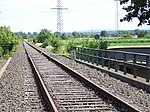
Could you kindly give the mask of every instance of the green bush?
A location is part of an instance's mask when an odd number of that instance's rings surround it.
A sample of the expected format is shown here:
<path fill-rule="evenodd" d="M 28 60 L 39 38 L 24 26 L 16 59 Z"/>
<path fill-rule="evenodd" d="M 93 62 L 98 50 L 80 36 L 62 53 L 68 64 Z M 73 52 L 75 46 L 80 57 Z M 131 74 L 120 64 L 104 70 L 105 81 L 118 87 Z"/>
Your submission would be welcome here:
<path fill-rule="evenodd" d="M 57 37 L 53 37 L 51 40 L 50 45 L 55 48 L 59 48 L 62 44 L 60 39 Z"/>
<path fill-rule="evenodd" d="M 146 38 L 150 38 L 150 34 L 147 34 L 143 37 Z"/>
<path fill-rule="evenodd" d="M 71 53 L 69 52 L 71 52 L 71 47 L 75 46 L 75 43 L 73 39 L 70 41 L 69 42 L 67 46 L 67 50 L 66 48 L 67 52 Z"/>
<path fill-rule="evenodd" d="M 47 44 L 49 43 L 46 42 L 42 43 L 43 44 L 39 47 L 45 48 L 49 45 Z"/>
<path fill-rule="evenodd" d="M 49 38 L 44 41 L 40 47 L 45 48 L 49 45 L 50 45 L 52 39 L 51 38 L 50 36 Z"/>
<path fill-rule="evenodd" d="M 98 46 L 96 42 L 97 41 L 90 41 L 88 44 L 88 48 L 98 48 Z"/>
<path fill-rule="evenodd" d="M 83 40 L 81 43 L 81 46 L 84 47 L 89 47 L 89 39 L 85 39 L 87 40 Z"/>
<path fill-rule="evenodd" d="M 15 33 L 11 32 L 9 27 L 5 27 L 4 25 L 4 27 L 0 27 L 0 57 L 6 56 L 10 56 L 8 55 L 15 50 L 16 46 L 19 42 L 21 39 L 15 35 L 13 34 Z"/>
<path fill-rule="evenodd" d="M 109 44 L 108 42 L 103 40 L 104 39 L 99 39 L 98 48 L 99 49 L 108 49 L 106 48 L 110 45 Z"/>
<path fill-rule="evenodd" d="M 0 47 L 0 57 L 4 56 L 3 55 L 3 49 L 4 48 Z"/>
<path fill-rule="evenodd" d="M 109 44 L 108 42 L 103 40 L 104 39 L 100 39 L 96 41 L 96 40 L 91 41 L 87 40 L 83 41 L 81 44 L 82 47 L 90 48 L 101 49 L 107 49 L 107 48 Z"/>
<path fill-rule="evenodd" d="M 59 52 L 60 48 L 62 45 L 61 39 L 58 37 L 53 36 L 51 39 L 50 44 L 53 48 L 52 52 L 57 53 Z"/>

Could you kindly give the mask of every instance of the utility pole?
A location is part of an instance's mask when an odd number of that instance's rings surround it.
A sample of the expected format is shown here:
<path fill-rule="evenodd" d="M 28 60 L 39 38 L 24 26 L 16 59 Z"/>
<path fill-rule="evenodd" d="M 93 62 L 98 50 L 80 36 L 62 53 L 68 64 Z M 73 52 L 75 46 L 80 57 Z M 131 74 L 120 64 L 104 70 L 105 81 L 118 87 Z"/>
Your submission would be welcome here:
<path fill-rule="evenodd" d="M 113 0 L 116 1 L 116 24 L 115 22 L 116 26 L 117 35 L 118 37 L 119 24 L 119 20 L 118 22 L 119 18 L 119 11 L 118 4 L 118 0 Z"/>
<path fill-rule="evenodd" d="M 62 5 L 62 0 L 57 0 L 57 7 L 55 8 L 50 8 L 52 9 L 56 9 L 57 11 L 57 32 L 62 33 L 63 31 L 63 10 L 68 10 L 68 8 L 63 8 Z"/>

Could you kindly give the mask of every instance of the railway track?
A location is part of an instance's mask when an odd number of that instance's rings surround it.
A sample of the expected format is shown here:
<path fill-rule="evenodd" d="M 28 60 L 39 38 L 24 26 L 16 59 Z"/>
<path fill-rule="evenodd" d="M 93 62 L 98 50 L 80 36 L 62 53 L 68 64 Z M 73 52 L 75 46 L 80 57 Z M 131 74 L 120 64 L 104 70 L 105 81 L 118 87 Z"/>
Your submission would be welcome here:
<path fill-rule="evenodd" d="M 32 67 L 37 74 L 36 78 L 38 82 L 42 82 L 39 84 L 42 91 L 44 97 L 47 103 L 47 106 L 51 106 L 48 108 L 52 111 L 67 112 L 65 111 L 72 112 L 78 112 L 82 111 L 87 112 L 97 112 L 102 111 L 115 112 L 119 111 L 124 112 L 140 112 L 139 110 L 134 107 L 123 101 L 119 98 L 106 91 L 102 88 L 90 81 L 80 74 L 67 67 L 53 58 L 46 55 L 46 54 L 39 50 L 38 51 L 34 49 L 30 46 L 25 43 L 24 44 L 30 60 L 33 65 Z"/>
<path fill-rule="evenodd" d="M 32 75 L 32 71 L 28 71 L 30 72 L 24 75 L 24 95 L 25 93 L 24 98 L 24 100 L 26 103 L 24 110 L 24 111 L 28 112 L 35 111 L 42 112 L 47 111 L 46 107 L 45 107 L 43 102 L 44 102 L 40 93 L 40 91 L 38 87 L 37 88 L 37 83 L 35 79 L 33 73 Z"/>

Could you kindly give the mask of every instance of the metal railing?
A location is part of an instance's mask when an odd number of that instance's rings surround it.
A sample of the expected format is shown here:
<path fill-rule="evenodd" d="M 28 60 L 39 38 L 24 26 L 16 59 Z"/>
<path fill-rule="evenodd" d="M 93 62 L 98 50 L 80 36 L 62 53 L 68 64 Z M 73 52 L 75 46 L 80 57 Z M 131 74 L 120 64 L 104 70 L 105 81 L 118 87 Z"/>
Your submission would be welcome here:
<path fill-rule="evenodd" d="M 71 52 L 73 60 L 74 59 L 79 59 L 86 62 L 94 64 L 94 62 L 97 66 L 100 65 L 103 67 L 106 66 L 110 71 L 110 67 L 111 68 L 115 69 L 115 72 L 117 72 L 119 68 L 119 66 L 122 66 L 122 68 L 121 72 L 122 70 L 125 76 L 127 72 L 127 67 L 132 67 L 133 71 L 133 73 L 132 73 L 135 79 L 137 76 L 137 68 L 141 68 L 144 69 L 145 73 L 144 79 L 145 78 L 148 83 L 150 79 L 150 55 L 148 54 L 137 53 L 129 52 L 120 51 L 112 50 L 94 49 L 88 48 L 76 47 L 72 47 Z"/>

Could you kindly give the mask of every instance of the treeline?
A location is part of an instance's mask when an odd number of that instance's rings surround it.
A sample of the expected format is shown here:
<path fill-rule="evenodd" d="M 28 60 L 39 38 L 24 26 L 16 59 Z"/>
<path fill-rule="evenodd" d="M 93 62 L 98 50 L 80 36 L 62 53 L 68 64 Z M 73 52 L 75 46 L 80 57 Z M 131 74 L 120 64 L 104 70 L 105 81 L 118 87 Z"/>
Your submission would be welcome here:
<path fill-rule="evenodd" d="M 134 30 L 124 30 L 114 31 L 110 31 L 102 30 L 98 32 L 77 32 L 77 31 L 62 33 L 61 35 L 59 32 L 55 32 L 53 33 L 56 37 L 58 34 L 60 38 L 66 40 L 72 38 L 94 38 L 95 34 L 97 34 L 101 37 L 115 37 L 128 38 L 132 37 L 143 38 L 150 38 L 150 30 L 142 30 L 136 29 Z M 22 37 L 24 39 L 34 38 L 34 37 L 38 36 L 39 33 L 37 32 L 35 32 L 31 33 L 31 32 L 26 33 L 21 31 L 19 32 L 15 32 L 16 35 Z M 41 29 L 44 30 L 48 30 L 46 29 Z M 51 30 L 50 32 L 52 33 Z"/>
<path fill-rule="evenodd" d="M 98 34 L 102 37 L 114 37 L 129 38 L 133 37 L 142 38 L 150 38 L 150 31 L 148 30 L 142 30 L 136 29 L 134 30 L 125 30 L 113 31 L 109 31 L 103 30 Z"/>
<path fill-rule="evenodd" d="M 94 37 L 94 35 L 91 35 L 75 32 L 72 32 L 72 34 L 68 34 L 64 33 L 61 34 L 58 32 L 53 33 L 47 29 L 42 29 L 38 35 L 33 38 L 27 39 L 30 41 L 31 41 L 36 44 L 36 43 L 40 43 L 41 44 L 40 47 L 46 48 L 47 46 L 51 47 L 51 51 L 55 53 L 59 53 L 61 52 L 68 53 L 70 52 L 70 48 L 73 46 L 79 46 L 91 48 L 104 49 L 106 49 L 108 47 L 108 43 L 105 41 L 102 40 L 104 39 L 99 39 L 99 41 L 94 39 Z M 75 41 L 77 37 L 79 39 L 77 39 L 79 43 L 78 45 Z M 80 40 L 81 37 L 81 42 Z M 93 36 L 92 38 L 91 36 L 92 36 Z"/>
<path fill-rule="evenodd" d="M 15 32 L 14 31 L 15 35 L 22 37 L 24 39 L 26 39 L 37 36 L 39 34 L 36 32 L 30 33 L 32 32 L 24 33 L 26 32 L 18 31 L 20 32 Z"/>
<path fill-rule="evenodd" d="M 2 26 L 4 27 L 0 27 L 0 58 L 3 58 L 9 56 L 16 48 L 16 46 L 19 42 L 21 38 L 20 38 L 14 34 L 14 33 L 10 31 L 10 27 Z"/>

